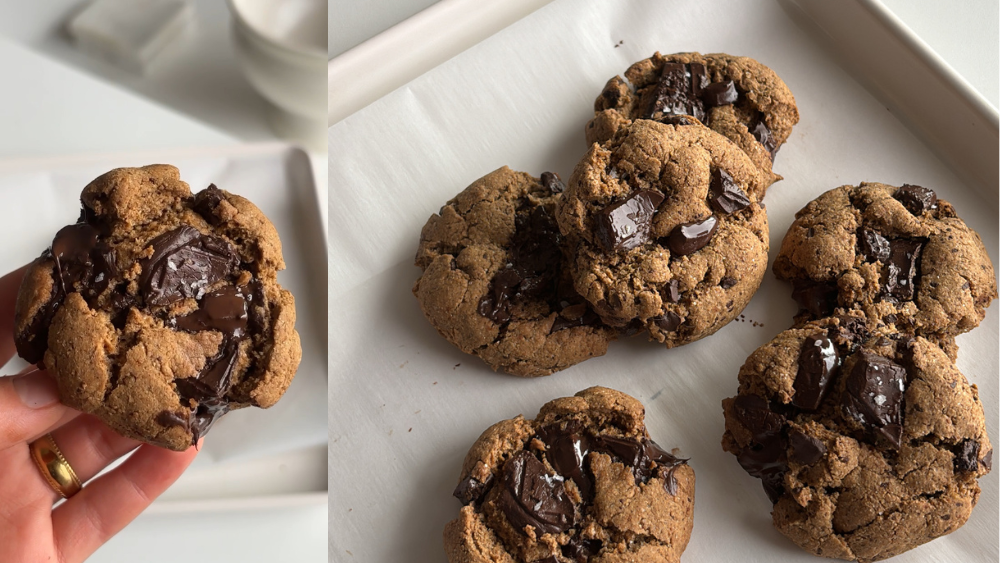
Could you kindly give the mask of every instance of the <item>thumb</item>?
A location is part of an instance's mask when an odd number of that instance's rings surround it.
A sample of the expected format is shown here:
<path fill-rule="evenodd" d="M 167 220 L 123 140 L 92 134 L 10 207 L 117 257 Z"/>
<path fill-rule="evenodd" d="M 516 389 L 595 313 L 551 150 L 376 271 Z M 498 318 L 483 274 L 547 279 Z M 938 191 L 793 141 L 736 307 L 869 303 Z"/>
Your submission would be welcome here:
<path fill-rule="evenodd" d="M 69 412 L 69 408 L 59 403 L 56 383 L 48 373 L 32 366 L 18 374 L 11 376 L 0 377 L 0 450 L 29 440 L 43 433 Z"/>

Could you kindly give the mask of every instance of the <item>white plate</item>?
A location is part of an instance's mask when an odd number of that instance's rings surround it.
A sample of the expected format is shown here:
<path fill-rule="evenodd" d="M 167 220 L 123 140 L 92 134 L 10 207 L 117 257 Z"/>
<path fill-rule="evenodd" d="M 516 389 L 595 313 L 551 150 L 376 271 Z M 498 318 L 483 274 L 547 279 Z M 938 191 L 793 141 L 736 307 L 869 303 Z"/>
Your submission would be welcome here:
<path fill-rule="evenodd" d="M 411 265 L 420 230 L 428 216 L 472 181 L 503 164 L 534 173 L 552 169 L 566 178 L 586 149 L 582 131 L 605 80 L 656 51 L 726 52 L 751 56 L 772 67 L 792 89 L 803 117 L 777 158 L 775 169 L 787 179 L 771 187 L 766 200 L 771 228 L 771 260 L 796 211 L 820 193 L 839 185 L 874 179 L 896 185 L 908 182 L 936 188 L 983 237 L 991 256 L 997 257 L 996 208 L 958 177 L 771 0 L 705 2 L 557 0 L 340 121 L 329 129 L 330 179 L 337 201 L 330 208 L 330 340 L 332 365 L 330 419 L 330 558 L 371 562 L 444 560 L 440 531 L 458 512 L 460 503 L 451 497 L 464 455 L 477 436 L 492 423 L 521 413 L 532 417 L 544 402 L 599 383 L 625 391 L 646 404 L 648 431 L 662 446 L 679 447 L 698 475 L 694 531 L 683 561 L 814 561 L 771 527 L 768 501 L 757 482 L 719 447 L 723 428 L 720 400 L 736 393 L 738 368 L 753 350 L 790 325 L 795 308 L 787 285 L 769 275 L 744 313 L 749 322 L 733 322 L 710 338 L 671 351 L 637 339 L 613 343 L 608 354 L 548 377 L 526 380 L 495 373 L 440 338 L 422 315 L 409 289 L 420 272 Z M 980 481 L 984 491 L 969 523 L 959 531 L 899 557 L 897 561 L 996 561 L 997 478 L 991 474 Z M 997 306 L 992 307 L 980 328 L 960 338 L 959 368 L 980 388 L 990 434 L 997 438 Z"/>
<path fill-rule="evenodd" d="M 287 269 L 279 274 L 279 281 L 296 296 L 297 328 L 302 339 L 303 357 L 297 376 L 282 400 L 269 410 L 249 408 L 235 411 L 220 419 L 213 427 L 195 463 L 179 484 L 166 496 L 178 499 L 249 496 L 266 493 L 284 494 L 322 492 L 323 488 L 312 478 L 308 487 L 261 485 L 260 477 L 300 479 L 309 466 L 319 468 L 323 460 L 314 455 L 306 462 L 303 453 L 326 444 L 326 403 L 327 375 L 325 294 L 326 270 L 325 226 L 320 216 L 317 194 L 308 157 L 302 150 L 278 143 L 199 149 L 168 150 L 112 155 L 21 159 L 0 162 L 0 224 L 9 243 L 0 247 L 0 270 L 9 271 L 35 258 L 48 245 L 57 229 L 78 219 L 80 191 L 90 180 L 112 168 L 165 162 L 178 166 L 182 177 L 196 192 L 211 183 L 252 200 L 272 220 L 281 238 Z M 257 462 L 252 478 L 236 470 L 215 479 L 197 474 L 214 466 L 235 464 L 263 459 L 271 462 Z M 280 457 L 285 454 L 299 460 L 300 469 L 282 477 Z M 20 360 L 15 358 L 3 371 L 10 374 Z M 185 480 L 193 483 L 185 490 Z"/>

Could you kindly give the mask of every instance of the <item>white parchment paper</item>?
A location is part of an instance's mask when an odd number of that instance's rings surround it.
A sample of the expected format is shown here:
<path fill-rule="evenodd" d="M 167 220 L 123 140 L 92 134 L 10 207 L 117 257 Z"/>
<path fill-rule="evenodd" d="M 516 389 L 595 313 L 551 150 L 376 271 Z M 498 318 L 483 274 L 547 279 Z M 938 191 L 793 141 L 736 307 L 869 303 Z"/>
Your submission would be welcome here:
<path fill-rule="evenodd" d="M 171 163 L 180 169 L 182 178 L 196 192 L 214 182 L 218 187 L 248 197 L 272 220 L 281 238 L 287 269 L 279 274 L 279 282 L 296 296 L 297 322 L 303 349 L 302 364 L 288 391 L 276 405 L 266 410 L 249 408 L 231 412 L 214 424 L 196 461 L 198 465 L 270 454 L 325 443 L 327 370 L 324 280 L 326 265 L 322 228 L 316 209 L 314 186 L 306 154 L 283 145 L 274 144 L 199 151 L 165 151 L 92 158 L 49 158 L 16 163 L 0 163 L 0 230 L 7 240 L 0 248 L 0 271 L 7 272 L 32 260 L 50 245 L 56 230 L 77 220 L 79 213 L 79 198 L 82 188 L 97 176 L 113 168 L 158 163 Z M 15 358 L 3 373 L 11 373 L 24 362 Z"/>
<path fill-rule="evenodd" d="M 983 202 L 771 1 L 558 0 L 330 128 L 330 452 L 330 558 L 341 562 L 445 561 L 440 536 L 445 523 L 456 516 L 461 504 L 451 496 L 465 453 L 480 433 L 493 423 L 520 414 L 532 418 L 544 402 L 599 384 L 632 394 L 646 405 L 648 431 L 661 446 L 678 448 L 698 474 L 694 530 L 684 562 L 744 561 L 815 561 L 772 528 L 769 502 L 760 487 L 719 444 L 724 429 L 720 400 L 736 393 L 738 368 L 755 348 L 790 326 L 795 309 L 788 286 L 769 275 L 744 313 L 746 322 L 733 322 L 710 338 L 671 351 L 638 338 L 612 343 L 608 354 L 545 378 L 521 379 L 496 373 L 442 339 L 424 318 L 410 290 L 419 272 L 412 264 L 421 226 L 432 213 L 472 181 L 504 164 L 536 175 L 552 169 L 566 178 L 586 149 L 583 130 L 605 81 L 655 51 L 723 52 L 754 57 L 774 69 L 794 92 L 802 118 L 776 159 L 775 170 L 787 178 L 771 187 L 766 199 L 771 231 L 771 260 L 796 211 L 826 189 L 868 180 L 926 185 L 954 204 L 966 222 L 981 233 L 994 261 L 997 256 L 997 211 Z M 997 473 L 984 477 L 979 505 L 963 529 L 895 559 L 899 561 L 996 561 Z M 960 337 L 959 368 L 979 388 L 991 436 L 1000 441 L 997 431 L 998 315 L 995 305 L 979 329 Z"/>

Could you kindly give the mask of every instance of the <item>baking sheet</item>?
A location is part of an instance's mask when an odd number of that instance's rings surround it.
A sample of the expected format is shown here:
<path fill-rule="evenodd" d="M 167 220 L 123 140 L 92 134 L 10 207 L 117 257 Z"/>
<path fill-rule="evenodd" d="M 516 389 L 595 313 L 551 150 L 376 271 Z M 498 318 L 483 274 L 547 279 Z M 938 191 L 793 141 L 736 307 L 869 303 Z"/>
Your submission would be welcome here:
<path fill-rule="evenodd" d="M 586 149 L 582 131 L 605 80 L 656 51 L 725 52 L 750 56 L 775 69 L 795 94 L 802 118 L 776 160 L 775 169 L 787 179 L 772 186 L 766 199 L 771 228 L 771 260 L 796 211 L 824 190 L 868 180 L 926 185 L 954 204 L 968 224 L 980 232 L 993 260 L 997 259 L 997 213 L 849 75 L 771 0 L 728 2 L 638 0 L 619 2 L 557 0 L 330 128 L 330 356 L 330 554 L 331 560 L 444 562 L 440 532 L 461 506 L 451 495 L 466 451 L 487 426 L 520 413 L 532 418 L 545 401 L 601 384 L 632 394 L 646 405 L 648 431 L 660 445 L 679 448 L 698 474 L 694 530 L 684 562 L 738 561 L 816 561 L 771 528 L 769 503 L 759 485 L 720 446 L 723 424 L 720 402 L 737 391 L 736 373 L 749 353 L 789 326 L 795 310 L 789 287 L 769 274 L 744 313 L 747 322 L 733 322 L 710 338 L 670 351 L 640 338 L 612 343 L 607 355 L 544 378 L 526 380 L 491 372 L 483 363 L 441 339 L 423 317 L 409 289 L 420 271 L 411 265 L 421 226 L 441 205 L 475 179 L 505 164 L 535 174 L 552 169 L 566 178 Z M 894 561 L 984 561 L 997 559 L 997 476 L 983 477 L 979 505 L 964 528 L 902 556 Z M 959 368 L 979 387 L 991 436 L 997 437 L 998 313 L 995 305 L 977 330 L 960 337 Z"/>
<path fill-rule="evenodd" d="M 111 168 L 169 162 L 180 169 L 182 177 L 196 192 L 214 182 L 218 187 L 245 196 L 259 206 L 273 222 L 281 239 L 287 268 L 277 278 L 296 297 L 298 329 L 304 354 L 297 375 L 282 400 L 268 410 L 249 408 L 231 412 L 214 424 L 195 463 L 195 467 L 220 462 L 262 456 L 324 443 L 326 439 L 327 354 L 326 349 L 326 296 L 323 291 L 326 273 L 325 237 L 317 207 L 317 196 L 307 154 L 284 144 L 271 143 L 214 149 L 153 151 L 139 154 L 35 159 L 0 163 L 0 225 L 8 243 L 0 247 L 0 270 L 7 272 L 31 261 L 50 245 L 54 232 L 78 219 L 80 190 L 93 179 Z M 11 373 L 24 363 L 16 357 L 2 372 Z"/>

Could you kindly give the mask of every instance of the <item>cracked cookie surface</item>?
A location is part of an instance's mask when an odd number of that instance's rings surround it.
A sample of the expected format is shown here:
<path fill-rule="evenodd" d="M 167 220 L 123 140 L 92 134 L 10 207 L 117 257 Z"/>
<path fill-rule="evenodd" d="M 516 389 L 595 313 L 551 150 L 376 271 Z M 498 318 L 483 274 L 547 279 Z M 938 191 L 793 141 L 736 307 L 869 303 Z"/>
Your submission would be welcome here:
<path fill-rule="evenodd" d="M 886 559 L 958 529 L 967 521 L 981 491 L 976 480 L 991 471 L 992 447 L 986 433 L 983 410 L 975 385 L 970 385 L 945 352 L 932 341 L 888 331 L 856 312 L 814 321 L 785 331 L 754 352 L 739 371 L 739 395 L 723 401 L 726 428 L 722 444 L 749 474 L 760 479 L 774 506 L 771 517 L 776 528 L 805 550 L 821 556 L 868 562 Z"/>
<path fill-rule="evenodd" d="M 682 53 L 663 55 L 657 52 L 651 57 L 632 64 L 623 75 L 609 80 L 594 105 L 596 115 L 585 128 L 587 143 L 605 143 L 621 126 L 638 119 L 650 119 L 673 123 L 681 115 L 692 116 L 738 145 L 761 171 L 766 187 L 782 178 L 771 171 L 775 154 L 788 137 L 800 117 L 793 96 L 783 81 L 769 68 L 750 58 L 721 54 Z"/>
<path fill-rule="evenodd" d="M 643 422 L 644 408 L 638 401 L 622 392 L 596 386 L 569 397 L 557 399 L 544 405 L 534 420 L 517 417 L 494 424 L 481 435 L 465 458 L 455 495 L 465 505 L 456 519 L 445 525 L 444 544 L 450 563 L 573 563 L 678 562 L 689 540 L 693 522 L 695 472 L 682 460 L 663 450 L 650 439 Z"/>
<path fill-rule="evenodd" d="M 292 295 L 277 284 L 276 271 L 284 268 L 279 237 L 268 219 L 250 201 L 212 186 L 193 195 L 175 167 L 164 165 L 115 169 L 94 180 L 81 192 L 82 211 L 79 221 L 58 231 L 50 248 L 29 266 L 19 291 L 15 316 L 15 342 L 20 357 L 43 366 L 56 378 L 62 403 L 95 416 L 126 437 L 181 451 L 196 443 L 218 417 L 233 409 L 250 406 L 269 407 L 281 397 L 293 378 L 301 356 Z"/>
<path fill-rule="evenodd" d="M 893 329 L 934 339 L 954 357 L 952 337 L 978 326 L 997 291 L 993 265 L 978 234 L 958 217 L 954 208 L 928 188 L 910 185 L 898 187 L 877 183 L 863 183 L 858 186 L 842 186 L 826 192 L 800 210 L 783 241 L 773 267 L 776 276 L 793 284 L 793 296 L 800 305 L 799 322 L 828 316 L 833 310 L 861 309 L 868 318 Z"/>
<path fill-rule="evenodd" d="M 708 336 L 738 316 L 759 286 L 767 267 L 768 229 L 766 213 L 759 202 L 766 186 L 759 171 L 737 146 L 700 124 L 670 125 L 642 119 L 621 128 L 613 139 L 602 145 L 593 145 L 574 170 L 556 213 L 560 229 L 566 237 L 575 289 L 588 301 L 607 324 L 618 327 L 636 326 L 648 330 L 652 338 L 672 348 Z"/>
<path fill-rule="evenodd" d="M 544 173 L 541 179 L 503 167 L 474 182 L 433 215 L 423 227 L 415 262 L 424 272 L 412 288 L 426 317 L 443 337 L 465 352 L 478 356 L 494 369 L 520 376 L 545 376 L 592 357 L 603 355 L 616 333 L 604 325 L 575 291 L 568 278 L 560 245 L 562 239 L 554 218 L 555 206 L 563 190 L 563 182 L 553 173 Z"/>

